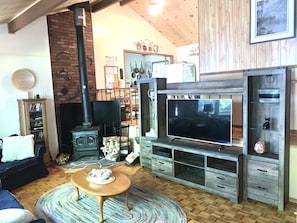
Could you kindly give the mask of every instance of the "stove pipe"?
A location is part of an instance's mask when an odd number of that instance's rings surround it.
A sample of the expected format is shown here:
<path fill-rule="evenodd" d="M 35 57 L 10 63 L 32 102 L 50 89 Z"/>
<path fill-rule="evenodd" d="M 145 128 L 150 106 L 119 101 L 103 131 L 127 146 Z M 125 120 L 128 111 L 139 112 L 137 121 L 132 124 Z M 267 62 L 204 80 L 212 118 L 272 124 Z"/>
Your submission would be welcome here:
<path fill-rule="evenodd" d="M 81 93 L 82 98 L 83 116 L 83 124 L 82 122 L 83 127 L 91 127 L 92 125 L 91 109 L 91 105 L 89 97 L 89 89 L 88 80 L 87 67 L 85 47 L 84 36 L 84 29 L 86 25 L 85 16 L 85 9 L 89 9 L 89 5 L 88 1 L 83 3 L 79 3 L 74 5 L 69 8 L 74 11 L 74 19 L 75 23 L 77 40 L 78 58 L 79 73 L 80 77 Z"/>

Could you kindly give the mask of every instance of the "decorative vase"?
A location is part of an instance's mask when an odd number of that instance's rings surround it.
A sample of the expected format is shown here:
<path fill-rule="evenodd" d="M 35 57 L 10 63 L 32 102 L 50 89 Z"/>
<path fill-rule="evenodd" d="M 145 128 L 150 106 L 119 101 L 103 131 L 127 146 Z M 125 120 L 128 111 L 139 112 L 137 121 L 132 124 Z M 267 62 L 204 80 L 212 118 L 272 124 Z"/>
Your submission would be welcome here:
<path fill-rule="evenodd" d="M 265 151 L 265 142 L 263 141 L 259 141 L 255 144 L 254 149 L 254 151 L 259 154 L 263 154 Z"/>

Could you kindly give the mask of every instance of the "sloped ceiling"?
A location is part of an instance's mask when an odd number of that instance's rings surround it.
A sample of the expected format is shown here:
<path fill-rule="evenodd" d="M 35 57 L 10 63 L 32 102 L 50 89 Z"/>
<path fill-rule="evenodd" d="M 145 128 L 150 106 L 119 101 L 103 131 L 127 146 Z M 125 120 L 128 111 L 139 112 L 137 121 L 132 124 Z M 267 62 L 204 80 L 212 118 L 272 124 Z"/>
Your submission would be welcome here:
<path fill-rule="evenodd" d="M 114 4 L 126 5 L 131 8 L 163 35 L 177 47 L 198 43 L 198 0 L 165 0 L 162 13 L 159 15 L 152 16 L 149 11 L 150 0 L 90 0 L 91 7 L 92 11 L 97 11 L 109 6 L 109 5 Z M 5 0 L 1 0 L 0 11 L 0 24 L 8 24 L 9 33 L 13 33 L 17 31 L 41 16 L 49 14 L 56 13 L 67 10 L 69 6 L 77 3 L 86 2 L 79 0 Z"/>
<path fill-rule="evenodd" d="M 129 8 L 130 7 L 161 33 L 170 41 L 177 47 L 182 46 L 198 43 L 198 0 L 169 0 L 165 1 L 164 7 L 161 15 L 151 16 L 148 9 L 150 4 L 149 0 L 135 0 L 128 3 Z"/>

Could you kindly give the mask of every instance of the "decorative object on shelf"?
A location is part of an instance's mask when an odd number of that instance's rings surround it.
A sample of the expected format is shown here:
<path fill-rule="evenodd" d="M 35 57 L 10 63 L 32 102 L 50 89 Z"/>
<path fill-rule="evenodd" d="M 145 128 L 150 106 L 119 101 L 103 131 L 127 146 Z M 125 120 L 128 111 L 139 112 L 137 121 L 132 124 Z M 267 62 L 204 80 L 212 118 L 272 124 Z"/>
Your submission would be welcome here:
<path fill-rule="evenodd" d="M 263 129 L 270 129 L 270 118 L 268 117 L 269 118 L 265 118 L 265 121 L 263 125 Z"/>
<path fill-rule="evenodd" d="M 145 51 L 152 52 L 158 52 L 159 48 L 159 46 L 152 41 L 151 41 L 147 39 L 143 40 L 141 40 L 137 42 L 134 42 L 135 46 L 136 44 L 136 48 L 138 51 L 142 51 L 147 52 Z"/>
<path fill-rule="evenodd" d="M 156 54 L 159 50 L 159 46 L 156 44 L 154 44 L 153 47 L 153 52 L 156 52 Z"/>
<path fill-rule="evenodd" d="M 15 87 L 20 90 L 25 91 L 29 90 L 33 88 L 36 82 L 36 79 L 34 74 L 31 70 L 27 69 L 20 69 L 16 71 L 15 71 L 12 76 L 12 82 Z"/>
<path fill-rule="evenodd" d="M 295 28 L 295 0 L 274 0 L 266 1 L 250 0 L 250 43 L 252 44 L 256 43 L 276 40 L 290 38 L 295 37 L 296 33 Z"/>
<path fill-rule="evenodd" d="M 199 54 L 199 49 L 198 45 L 196 46 L 194 46 L 190 48 L 190 54 L 189 52 L 188 56 L 198 56 Z"/>
<path fill-rule="evenodd" d="M 255 144 L 254 148 L 255 152 L 259 154 L 263 154 L 265 151 L 265 142 L 263 141 L 259 141 Z"/>
<path fill-rule="evenodd" d="M 142 41 L 137 42 L 135 43 L 136 47 L 136 49 L 140 51 L 141 49 L 142 51 Z"/>

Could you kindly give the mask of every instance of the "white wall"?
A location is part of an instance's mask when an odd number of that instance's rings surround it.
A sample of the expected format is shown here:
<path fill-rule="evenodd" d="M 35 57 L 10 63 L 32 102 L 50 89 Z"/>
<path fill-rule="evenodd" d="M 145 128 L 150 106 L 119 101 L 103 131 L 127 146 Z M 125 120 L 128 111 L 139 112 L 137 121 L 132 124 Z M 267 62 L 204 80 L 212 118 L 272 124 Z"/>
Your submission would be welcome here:
<path fill-rule="evenodd" d="M 33 95 L 39 94 L 42 98 L 47 98 L 47 112 L 49 139 L 49 145 L 52 157 L 54 159 L 59 149 L 58 143 L 53 91 L 49 48 L 49 44 L 46 17 L 41 17 L 14 34 L 8 34 L 7 25 L 0 25 L 0 40 L 1 44 L 0 51 L 0 119 L 1 126 L 0 131 L 0 138 L 16 133 L 20 135 L 19 124 L 19 119 L 17 103 L 17 99 L 24 97 L 24 93 L 13 86 L 11 80 L 12 75 L 16 70 L 25 68 L 29 69 L 35 74 L 37 81 L 36 85 L 28 91 Z M 160 33 L 155 30 L 131 9 L 127 6 L 121 7 L 117 4 L 114 5 L 92 15 L 94 36 L 94 43 L 96 74 L 96 84 L 97 89 L 105 87 L 104 82 L 104 75 L 105 56 L 116 56 L 118 60 L 118 64 L 119 68 L 124 68 L 124 64 L 123 49 L 136 50 L 136 46 L 134 43 L 141 40 L 148 39 L 159 45 L 159 53 L 176 55 L 176 47 L 163 37 Z"/>
<path fill-rule="evenodd" d="M 149 24 L 143 20 L 140 16 L 127 6 L 119 6 L 119 4 L 115 4 L 93 14 L 92 15 L 94 45 L 96 77 L 96 83 L 97 89 L 105 88 L 104 81 L 104 74 L 105 56 L 117 56 L 117 65 L 119 69 L 124 67 L 124 55 L 123 50 L 136 50 L 136 42 L 147 39 L 159 45 L 159 53 L 172 55 L 176 58 L 176 47 L 166 39 Z M 124 87 L 126 83 L 122 83 L 122 87 Z"/>
<path fill-rule="evenodd" d="M 290 159 L 289 170 L 290 168 L 289 175 L 289 196 L 292 200 L 293 198 L 293 202 L 297 202 L 297 179 L 296 174 L 297 176 L 297 164 L 295 158 L 296 160 L 297 154 L 297 146 L 295 145 L 291 145 L 290 148 Z"/>
<path fill-rule="evenodd" d="M 0 138 L 16 133 L 16 134 L 20 134 L 19 118 L 17 102 L 17 99 L 24 98 L 24 92 L 15 88 L 12 83 L 11 79 L 12 75 L 16 70 L 25 68 L 30 70 L 36 75 L 36 85 L 29 91 L 31 95 L 39 94 L 41 98 L 47 98 L 47 118 L 49 137 L 49 145 L 52 156 L 54 158 L 58 150 L 58 145 L 56 125 L 53 92 L 51 68 L 49 48 L 48 34 L 46 17 L 41 17 L 14 34 L 8 34 L 6 25 L 0 25 L 0 41 L 1 43 L 0 52 L 0 118 L 1 127 L 0 128 Z"/>

